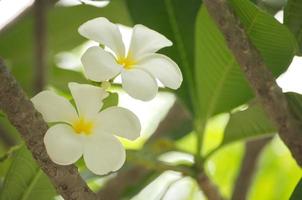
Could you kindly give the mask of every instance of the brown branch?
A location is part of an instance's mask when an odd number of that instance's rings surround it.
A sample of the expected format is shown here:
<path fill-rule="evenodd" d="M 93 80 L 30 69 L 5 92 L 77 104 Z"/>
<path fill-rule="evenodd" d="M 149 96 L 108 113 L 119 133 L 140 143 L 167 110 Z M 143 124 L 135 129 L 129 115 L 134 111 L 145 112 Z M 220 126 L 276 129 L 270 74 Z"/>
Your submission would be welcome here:
<path fill-rule="evenodd" d="M 204 0 L 204 3 L 209 13 L 213 18 L 221 32 L 224 34 L 225 40 L 229 48 L 232 52 L 240 65 L 251 87 L 267 113 L 278 129 L 281 138 L 290 150 L 292 155 L 300 166 L 302 166 L 302 133 L 301 135 L 302 126 L 300 122 L 293 116 L 288 107 L 287 101 L 282 91 L 278 86 L 272 74 L 266 66 L 258 51 L 249 40 L 247 35 L 240 23 L 235 16 L 228 4 L 226 0 Z"/>
<path fill-rule="evenodd" d="M 35 54 L 35 66 L 34 73 L 35 71 L 34 78 L 34 88 L 35 92 L 39 92 L 43 90 L 45 86 L 46 82 L 47 60 L 47 4 L 49 0 L 36 0 L 34 4 L 34 18 L 35 24 L 34 28 Z"/>
<path fill-rule="evenodd" d="M 183 175 L 188 176 L 195 178 L 190 169 L 185 167 L 184 168 L 175 166 L 168 168 L 162 165 L 163 166 L 158 165 L 151 168 L 148 165 L 144 166 L 142 162 L 141 164 L 135 166 L 125 171 L 118 173 L 116 177 L 108 181 L 108 183 L 99 191 L 98 195 L 102 196 L 105 199 L 116 200 L 120 199 L 124 191 L 128 188 L 129 184 L 133 186 L 139 184 L 142 179 L 148 174 L 150 173 L 150 170 L 159 171 L 164 171 L 169 169 L 181 172 Z M 153 145 L 160 139 L 166 137 L 182 127 L 186 126 L 190 129 L 192 129 L 192 117 L 180 102 L 176 101 L 164 119 L 159 125 L 154 133 L 146 143 L 145 146 L 149 147 Z M 223 199 L 220 194 L 217 187 L 213 184 L 211 180 L 205 175 L 203 170 L 200 170 L 199 175 L 196 179 L 200 188 L 208 198 L 210 200 L 221 200 Z"/>
<path fill-rule="evenodd" d="M 208 200 L 222 200 L 224 199 L 220 193 L 217 187 L 204 172 L 203 168 L 200 173 L 198 175 L 196 179 L 197 182 L 199 187 L 203 192 L 205 196 L 206 196 Z"/>
<path fill-rule="evenodd" d="M 257 166 L 257 162 L 262 151 L 265 146 L 271 141 L 272 137 L 267 137 L 258 139 L 254 140 L 248 141 L 245 144 L 245 153 L 242 161 L 241 168 L 236 180 L 231 200 L 242 200 L 247 199 L 247 196 L 252 182 L 253 176 L 255 173 Z"/>
<path fill-rule="evenodd" d="M 188 129 L 183 131 L 191 132 L 189 131 L 192 130 L 192 118 L 190 114 L 178 99 L 176 101 L 169 111 L 164 119 L 160 123 L 156 130 L 146 143 L 145 146 L 151 146 L 155 144 L 158 139 L 163 138 L 174 132 L 175 130 L 179 130 L 183 127 L 188 127 Z M 138 165 L 125 171 L 118 173 L 116 177 L 108 181 L 103 188 L 99 191 L 98 195 L 102 196 L 105 199 L 116 200 L 120 199 L 124 191 L 130 186 L 139 184 L 142 179 L 148 174 L 149 174 L 151 169 L 143 166 L 144 165 Z"/>
<path fill-rule="evenodd" d="M 62 166 L 54 164 L 48 157 L 43 141 L 44 135 L 48 128 L 47 124 L 43 121 L 42 117 L 34 108 L 30 100 L 26 96 L 24 92 L 18 84 L 15 79 L 8 71 L 3 62 L 0 59 L 0 108 L 7 116 L 12 125 L 16 127 L 26 143 L 27 147 L 31 152 L 37 162 L 53 184 L 58 192 L 60 194 L 67 200 L 71 199 L 74 200 L 92 200 L 96 199 L 96 195 L 89 189 L 85 182 L 80 176 L 77 169 L 74 165 Z"/>

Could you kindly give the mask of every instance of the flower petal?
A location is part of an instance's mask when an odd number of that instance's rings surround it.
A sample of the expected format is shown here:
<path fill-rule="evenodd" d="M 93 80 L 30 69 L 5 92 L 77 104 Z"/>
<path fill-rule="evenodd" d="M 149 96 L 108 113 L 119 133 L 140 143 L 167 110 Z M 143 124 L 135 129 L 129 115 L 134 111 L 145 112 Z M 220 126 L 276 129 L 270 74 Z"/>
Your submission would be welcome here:
<path fill-rule="evenodd" d="M 88 21 L 83 24 L 79 27 L 78 31 L 82 36 L 100 43 L 108 47 L 113 51 L 119 56 L 124 56 L 125 54 L 125 48 L 123 43 L 121 34 L 119 30 L 118 26 L 112 23 L 107 19 L 103 17 L 99 17 Z"/>
<path fill-rule="evenodd" d="M 121 74 L 122 78 L 122 86 L 125 91 L 131 96 L 134 98 L 146 101 L 153 99 L 156 96 L 158 89 L 157 83 L 155 79 L 147 72 L 141 69 L 135 69 L 127 70 L 123 70 Z"/>
<path fill-rule="evenodd" d="M 112 78 L 118 74 L 121 70 L 121 66 L 117 63 L 115 59 L 111 54 L 100 47 L 94 46 L 95 47 L 90 47 L 83 55 L 81 59 L 85 71 L 85 75 L 88 79 L 99 82 L 108 80 Z"/>
<path fill-rule="evenodd" d="M 147 56 L 146 56 L 138 63 L 138 67 L 142 68 L 149 72 L 160 81 L 163 85 L 172 89 L 176 89 L 180 87 L 181 84 L 183 79 L 182 74 L 177 64 L 172 60 L 168 57 L 161 54 L 151 54 Z"/>
<path fill-rule="evenodd" d="M 53 126 L 47 131 L 45 136 L 44 137 L 44 143 L 48 154 L 52 161 L 58 164 L 63 165 L 67 165 L 75 163 L 82 155 L 83 151 L 83 148 L 80 136 L 75 133 L 71 127 L 71 126 L 64 124 L 58 124 Z"/>
<path fill-rule="evenodd" d="M 136 115 L 129 110 L 124 108 L 118 107 L 109 107 L 98 114 L 97 121 L 98 127 L 100 127 L 96 129 L 100 129 L 107 133 L 111 133 L 116 135 L 122 137 L 126 138 L 130 140 L 135 140 L 140 135 L 141 127 L 140 122 Z"/>
<path fill-rule="evenodd" d="M 94 136 L 88 137 L 84 147 L 84 160 L 88 169 L 94 173 L 99 175 L 103 175 L 109 173 L 109 172 L 118 170 L 122 166 L 125 161 L 125 150 L 121 143 L 120 143 L 118 139 L 111 135 L 107 134 L 95 134 Z"/>
<path fill-rule="evenodd" d="M 144 54 L 149 53 L 153 53 L 164 47 L 171 46 L 172 42 L 164 36 L 156 31 L 152 30 L 145 26 L 139 24 L 134 26 L 129 50 L 129 56 L 130 54 L 133 58 L 137 59 Z"/>
<path fill-rule="evenodd" d="M 64 122 L 71 123 L 78 118 L 76 111 L 72 105 L 68 100 L 63 97 L 62 97 L 51 91 L 42 91 L 32 98 L 31 100 L 33 103 L 35 108 L 41 113 L 43 117 L 46 122 Z"/>
<path fill-rule="evenodd" d="M 103 89 L 102 88 L 91 85 L 85 84 L 80 84 L 73 82 L 72 82 L 68 84 L 68 85 L 72 95 L 77 107 L 79 114 L 80 117 L 94 117 L 100 110 L 103 104 L 102 100 L 108 96 L 108 93 Z"/>

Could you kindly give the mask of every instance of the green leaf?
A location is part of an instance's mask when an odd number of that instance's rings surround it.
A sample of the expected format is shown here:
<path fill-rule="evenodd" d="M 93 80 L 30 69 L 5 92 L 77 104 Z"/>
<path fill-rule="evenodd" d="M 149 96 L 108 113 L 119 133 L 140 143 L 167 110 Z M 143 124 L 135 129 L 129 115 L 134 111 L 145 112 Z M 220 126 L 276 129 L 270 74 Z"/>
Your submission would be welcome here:
<path fill-rule="evenodd" d="M 5 114 L 4 113 L 0 111 L 0 118 L 4 118 L 5 116 Z"/>
<path fill-rule="evenodd" d="M 71 7 L 55 7 L 48 12 L 47 31 L 48 39 L 47 43 L 48 51 L 48 64 L 49 68 L 52 68 L 55 64 L 53 59 L 56 54 L 62 51 L 68 51 L 80 45 L 87 40 L 78 33 L 77 29 L 81 24 L 90 19 L 103 16 L 114 22 L 116 22 L 127 25 L 132 25 L 131 21 L 128 15 L 127 8 L 123 0 L 111 0 L 109 5 L 103 8 L 98 8 L 87 5 L 82 5 Z M 28 94 L 32 95 L 34 64 L 34 30 L 33 23 L 34 25 L 32 10 L 29 10 L 25 16 L 21 18 L 17 22 L 0 33 L 0 56 L 5 59 L 6 63 L 10 66 L 13 74 Z M 54 83 L 62 81 L 62 76 L 58 78 L 58 72 L 50 69 L 49 72 L 49 82 Z M 64 74 L 65 78 L 69 76 Z"/>
<path fill-rule="evenodd" d="M 302 120 L 302 95 L 296 93 L 290 92 L 285 94 L 288 102 L 289 107 L 291 111 L 296 117 L 297 119 Z"/>
<path fill-rule="evenodd" d="M 272 16 L 264 12 L 247 0 L 230 0 L 230 2 L 235 11 L 235 12 L 240 19 L 245 29 L 248 34 L 249 38 L 259 51 L 264 61 L 267 66 L 276 77 L 285 71 L 288 67 L 292 60 L 295 53 L 297 49 L 297 43 L 293 35 L 286 26 L 280 23 Z"/>
<path fill-rule="evenodd" d="M 117 93 L 111 93 L 110 91 L 109 96 L 110 97 L 105 98 L 103 102 L 104 102 L 104 104 L 102 108 L 102 110 L 103 110 L 109 107 L 116 106 L 118 105 L 119 97 Z"/>
<path fill-rule="evenodd" d="M 239 66 L 231 52 L 227 46 L 224 37 L 217 27 L 213 20 L 209 15 L 205 7 L 202 7 L 197 17 L 196 30 L 196 54 L 195 77 L 200 105 L 199 111 L 205 120 L 216 114 L 229 111 L 234 108 L 245 103 L 254 96 Z M 281 24 L 270 15 L 258 9 L 254 4 L 247 0 L 230 0 L 231 5 L 241 21 L 251 41 L 257 48 L 266 64 L 275 76 L 279 75 L 287 69 L 293 57 L 296 45 L 293 35 L 288 30 L 285 26 Z"/>
<path fill-rule="evenodd" d="M 177 92 L 177 93 L 187 105 L 192 112 L 193 110 L 192 101 L 196 101 L 194 90 L 195 84 L 192 78 L 194 73 L 193 71 L 194 61 L 194 24 L 198 10 L 201 4 L 201 0 L 151 0 L 127 0 L 127 4 L 129 9 L 129 12 L 134 22 L 143 24 L 155 30 L 164 35 L 172 41 L 174 45 L 172 47 L 166 48 L 161 51 L 160 52 L 172 58 L 179 66 L 184 76 L 184 81 L 181 88 Z"/>
<path fill-rule="evenodd" d="M 277 131 L 275 127 L 264 112 L 260 105 L 250 105 L 246 110 L 236 112 L 231 114 L 230 117 L 229 121 L 225 129 L 224 136 L 223 140 L 220 146 L 225 145 L 232 142 L 257 136 L 261 136 L 274 133 Z"/>
<path fill-rule="evenodd" d="M 32 156 L 25 146 L 24 146 L 17 150 L 14 155 L 14 158 L 7 174 L 0 194 L 0 199 L 5 200 L 48 200 L 53 199 L 56 193 L 48 178 L 37 165 Z"/>
<path fill-rule="evenodd" d="M 300 180 L 296 186 L 290 198 L 290 200 L 301 200 L 302 198 L 302 179 L 300 179 Z"/>
<path fill-rule="evenodd" d="M 296 53 L 301 56 L 302 56 L 302 1 L 300 0 L 288 0 L 285 8 L 284 9 L 284 23 L 292 32 L 295 36 L 298 42 L 299 46 L 299 51 Z"/>

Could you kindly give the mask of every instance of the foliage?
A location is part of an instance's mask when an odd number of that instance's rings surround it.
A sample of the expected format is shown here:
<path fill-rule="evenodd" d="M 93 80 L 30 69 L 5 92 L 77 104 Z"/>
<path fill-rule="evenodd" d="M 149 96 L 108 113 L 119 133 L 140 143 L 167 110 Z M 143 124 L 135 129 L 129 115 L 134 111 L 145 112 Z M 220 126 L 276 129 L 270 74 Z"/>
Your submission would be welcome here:
<path fill-rule="evenodd" d="M 48 35 L 48 86 L 69 97 L 67 83 L 72 81 L 82 83 L 88 82 L 80 70 L 70 70 L 59 68 L 54 58 L 58 53 L 73 51 L 81 47 L 85 40 L 76 32 L 79 25 L 92 18 L 103 16 L 116 23 L 128 26 L 135 24 L 143 24 L 163 34 L 173 42 L 173 46 L 159 51 L 177 62 L 184 76 L 184 81 L 180 89 L 174 93 L 188 111 L 189 118 L 179 125 L 173 124 L 172 130 L 165 130 L 166 135 L 156 139 L 157 143 L 148 144 L 135 151 L 143 161 L 130 158 L 121 173 L 138 166 L 145 165 L 148 173 L 135 184 L 127 187 L 123 193 L 123 198 L 139 199 L 138 193 L 147 195 L 152 193 L 151 186 L 155 189 L 165 182 L 165 180 L 158 181 L 162 173 L 156 165 L 157 157 L 168 150 L 186 152 L 191 166 L 193 156 L 205 159 L 204 168 L 225 196 L 230 198 L 243 155 L 243 143 L 249 139 L 275 133 L 276 129 L 254 97 L 249 85 L 233 55 L 227 46 L 224 37 L 203 5 L 201 0 L 111 0 L 107 7 L 100 8 L 84 5 L 69 7 L 55 7 L 49 10 L 47 31 Z M 284 10 L 284 24 L 279 23 L 271 14 L 266 12 L 248 0 L 229 0 L 229 4 L 239 19 L 250 40 L 260 53 L 267 67 L 276 78 L 287 70 L 295 54 L 301 55 L 302 47 L 301 1 L 289 0 Z M 259 161 L 259 167 L 249 195 L 249 199 L 288 199 L 294 186 L 301 175 L 301 170 L 297 167 L 286 148 L 277 138 L 265 150 Z M 5 160 L 6 163 L 0 161 L 0 173 L 2 185 L 0 199 L 52 199 L 56 194 L 48 179 L 37 165 L 25 146 L 23 146 Z M 31 8 L 24 16 L 0 32 L 0 54 L 10 66 L 13 74 L 29 96 L 33 95 L 34 58 L 33 13 Z M 302 120 L 302 96 L 296 93 L 285 93 L 291 110 L 297 119 Z M 90 173 L 81 165 L 80 172 L 95 190 L 106 186 L 104 179 Z M 112 92 L 104 104 L 104 108 L 116 105 L 127 98 Z M 4 115 L 0 112 L 0 123 L 18 143 L 20 139 L 12 133 L 16 132 L 7 122 Z M 299 199 L 301 195 L 301 182 L 296 188 L 291 199 Z M 0 155 L 5 154 L 7 147 L 1 143 Z M 162 112 L 162 110 L 150 108 L 147 114 Z M 153 133 L 157 125 L 153 119 L 146 122 L 153 125 Z M 137 101 L 129 101 L 139 109 Z M 206 153 L 199 155 L 201 146 Z M 151 165 L 145 162 L 152 156 Z M 273 192 L 263 191 L 266 186 Z M 280 183 L 287 183 L 283 188 L 279 187 Z M 191 193 L 186 199 L 194 199 Z M 191 180 L 190 188 L 195 187 Z M 219 113 L 224 115 L 220 120 Z M 116 91 L 120 92 L 118 85 Z M 178 160 L 183 161 L 179 156 Z"/>
<path fill-rule="evenodd" d="M 301 56 L 302 46 L 302 15 L 301 11 L 302 7 L 302 2 L 298 0 L 288 0 L 288 4 L 287 2 L 285 9 L 284 7 L 284 23 L 292 32 L 295 36 L 297 40 L 299 45 L 299 49 L 297 53 L 297 54 Z"/>
<path fill-rule="evenodd" d="M 194 73 L 193 69 L 194 63 L 194 24 L 198 9 L 201 4 L 201 0 L 190 0 L 186 1 L 176 0 L 177 1 L 169 0 L 141 1 L 140 0 L 127 0 L 127 5 L 129 9 L 129 12 L 135 24 L 141 23 L 161 33 L 170 39 L 174 43 L 175 47 L 162 50 L 162 53 L 167 55 L 177 62 L 181 69 L 184 75 L 184 82 L 181 89 L 178 92 L 183 101 L 187 104 L 190 110 L 194 112 L 193 107 L 193 102 L 196 98 L 194 92 L 195 84 L 192 78 Z"/>
<path fill-rule="evenodd" d="M 39 167 L 36 163 L 34 159 L 32 158 L 31 154 L 24 145 L 23 145 L 14 152 L 13 156 L 13 160 L 10 167 L 8 171 L 0 193 L 0 199 L 15 200 L 19 199 L 26 200 L 32 200 L 36 199 L 43 200 L 48 200 L 53 197 L 56 193 L 53 187 L 47 177 Z"/>
<path fill-rule="evenodd" d="M 246 138 L 261 136 L 261 135 L 268 134 L 276 133 L 277 130 L 270 120 L 268 119 L 266 114 L 262 110 L 261 106 L 256 104 L 257 105 L 251 105 L 246 109 L 242 111 L 235 112 L 231 114 L 229 121 L 225 129 L 224 136 L 223 140 L 221 145 L 223 145 L 236 141 Z"/>
<path fill-rule="evenodd" d="M 290 200 L 296 200 L 301 199 L 302 195 L 302 188 L 301 190 L 302 185 L 302 181 L 300 180 L 292 194 L 290 198 Z"/>

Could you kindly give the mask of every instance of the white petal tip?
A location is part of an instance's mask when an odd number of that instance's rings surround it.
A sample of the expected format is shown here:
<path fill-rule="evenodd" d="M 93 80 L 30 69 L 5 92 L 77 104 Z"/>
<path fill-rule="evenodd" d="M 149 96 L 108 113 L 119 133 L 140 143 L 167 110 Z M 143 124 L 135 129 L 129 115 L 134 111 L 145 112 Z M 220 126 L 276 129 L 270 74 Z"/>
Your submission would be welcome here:
<path fill-rule="evenodd" d="M 90 30 L 89 29 L 96 24 L 100 22 L 108 22 L 108 19 L 107 19 L 103 17 L 97 17 L 99 18 L 95 18 L 87 21 L 86 22 L 79 26 L 78 31 L 79 34 L 89 39 L 89 34 Z"/>
<path fill-rule="evenodd" d="M 182 77 L 181 79 L 177 81 L 174 85 L 170 85 L 169 88 L 175 90 L 179 89 L 181 86 L 183 79 L 182 81 Z"/>

